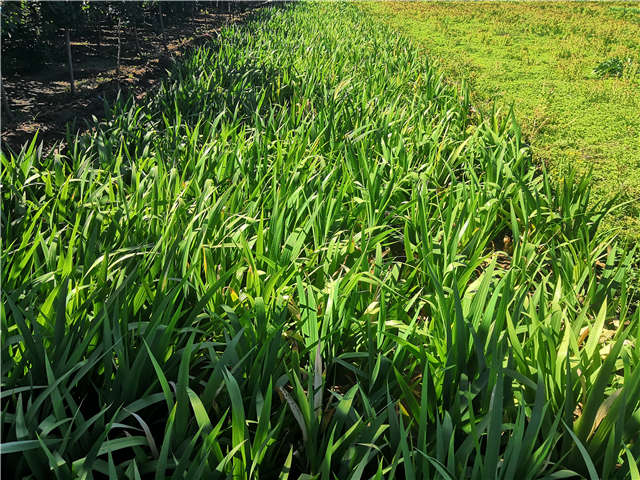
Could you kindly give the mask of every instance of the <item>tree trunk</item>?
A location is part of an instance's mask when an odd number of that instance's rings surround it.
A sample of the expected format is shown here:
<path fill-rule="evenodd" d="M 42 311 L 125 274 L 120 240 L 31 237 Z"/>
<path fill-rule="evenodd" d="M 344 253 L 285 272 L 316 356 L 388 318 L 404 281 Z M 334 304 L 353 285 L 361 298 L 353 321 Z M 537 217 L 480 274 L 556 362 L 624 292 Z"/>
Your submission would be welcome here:
<path fill-rule="evenodd" d="M 34 22 L 36 37 L 40 37 L 42 33 L 42 27 L 41 29 L 42 24 L 40 12 L 40 6 L 35 2 L 30 2 L 30 6 L 31 14 L 34 19 Z"/>
<path fill-rule="evenodd" d="M 5 90 L 4 85 L 0 80 L 0 90 L 1 88 L 0 94 L 2 97 L 2 108 L 5 116 L 9 121 L 13 120 L 13 114 L 10 108 L 8 100 L 8 96 Z"/>
<path fill-rule="evenodd" d="M 119 17 L 118 21 L 117 30 L 117 48 L 116 69 L 116 75 L 120 76 L 120 68 L 121 46 L 121 20 Z"/>
<path fill-rule="evenodd" d="M 67 50 L 68 60 L 69 73 L 71 93 L 72 95 L 75 94 L 75 88 L 73 72 L 72 54 L 71 51 L 70 36 L 69 29 L 65 27 L 65 37 Z"/>
<path fill-rule="evenodd" d="M 161 3 L 159 0 L 158 4 L 159 14 L 159 19 L 161 31 L 161 36 L 163 44 L 163 49 L 165 53 L 168 51 L 164 28 L 163 15 L 162 10 Z"/>
<path fill-rule="evenodd" d="M 141 49 L 139 41 L 138 33 L 137 24 L 134 23 L 134 28 L 133 26 L 134 32 L 134 38 L 135 42 L 136 50 L 137 55 L 141 58 L 142 57 L 141 53 Z"/>

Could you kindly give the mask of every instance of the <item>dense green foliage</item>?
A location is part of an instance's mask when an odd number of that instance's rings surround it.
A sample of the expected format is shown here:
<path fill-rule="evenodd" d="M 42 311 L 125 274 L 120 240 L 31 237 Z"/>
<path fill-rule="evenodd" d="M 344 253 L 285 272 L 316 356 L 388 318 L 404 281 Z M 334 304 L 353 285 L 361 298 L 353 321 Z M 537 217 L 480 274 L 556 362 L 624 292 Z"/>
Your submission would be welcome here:
<path fill-rule="evenodd" d="M 638 69 L 634 64 L 634 60 L 630 57 L 623 59 L 617 57 L 613 57 L 599 63 L 594 69 L 594 74 L 600 78 L 611 77 L 623 77 L 625 74 L 633 79 L 638 73 Z"/>
<path fill-rule="evenodd" d="M 17 477 L 100 478 L 361 478 L 567 478 L 570 470 L 588 478 L 638 478 L 640 417 L 639 314 L 633 307 L 631 256 L 597 228 L 609 205 L 590 203 L 588 180 L 572 178 L 555 188 L 545 173 L 536 171 L 513 117 L 474 118 L 466 94 L 450 86 L 410 42 L 375 23 L 353 5 L 303 4 L 262 10 L 249 25 L 225 29 L 217 41 L 198 49 L 175 69 L 150 105 L 119 102 L 105 121 L 60 154 L 43 155 L 35 140 L 19 154 L 2 159 L 2 464 Z"/>

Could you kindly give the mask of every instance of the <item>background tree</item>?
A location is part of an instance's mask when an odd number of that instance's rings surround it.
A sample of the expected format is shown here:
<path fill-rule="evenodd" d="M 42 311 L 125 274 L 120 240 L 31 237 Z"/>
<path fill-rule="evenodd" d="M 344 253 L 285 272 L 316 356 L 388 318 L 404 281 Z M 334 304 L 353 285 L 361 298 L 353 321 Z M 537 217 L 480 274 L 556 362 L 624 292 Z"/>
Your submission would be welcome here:
<path fill-rule="evenodd" d="M 212 1 L 185 1 L 163 2 L 156 0 L 132 1 L 48 1 L 36 0 L 0 1 L 2 8 L 1 22 L 2 34 L 1 50 L 3 75 L 22 74 L 40 71 L 47 66 L 63 63 L 67 65 L 70 90 L 75 93 L 77 76 L 73 58 L 77 53 L 73 47 L 73 39 L 97 43 L 97 48 L 89 47 L 99 54 L 108 33 L 115 33 L 116 45 L 114 52 L 116 71 L 120 70 L 122 55 L 127 45 L 127 35 L 133 38 L 137 55 L 141 56 L 141 32 L 153 26 L 160 38 L 161 50 L 165 57 L 168 53 L 166 29 L 198 14 L 201 8 L 210 9 L 215 7 L 218 12 L 231 12 L 234 2 Z M 242 8 L 257 4 L 264 2 L 242 3 Z"/>

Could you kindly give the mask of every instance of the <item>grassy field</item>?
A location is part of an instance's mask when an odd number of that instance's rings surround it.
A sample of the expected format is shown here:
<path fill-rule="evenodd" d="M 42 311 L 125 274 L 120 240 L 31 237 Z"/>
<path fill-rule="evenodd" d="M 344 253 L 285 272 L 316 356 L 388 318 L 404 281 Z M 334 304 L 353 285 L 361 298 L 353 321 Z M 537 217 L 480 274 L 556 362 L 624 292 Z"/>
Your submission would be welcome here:
<path fill-rule="evenodd" d="M 640 415 L 640 311 L 634 308 L 632 255 L 599 227 L 608 206 L 590 202 L 589 179 L 556 185 L 536 167 L 515 120 L 494 115 L 478 121 L 465 90 L 454 88 L 413 44 L 350 3 L 305 3 L 264 9 L 243 27 L 229 27 L 178 65 L 154 98 L 142 105 L 123 99 L 101 123 L 60 152 L 42 153 L 36 138 L 19 153 L 2 158 L 2 442 L 3 477 L 32 478 L 425 479 L 638 478 Z"/>
<path fill-rule="evenodd" d="M 369 9 L 418 41 L 426 53 L 436 59 L 451 81 L 466 81 L 471 87 L 472 102 L 483 112 L 490 111 L 494 101 L 506 111 L 513 102 L 524 133 L 531 142 L 536 160 L 546 163 L 556 179 L 561 179 L 569 166 L 583 174 L 593 168 L 593 182 L 596 199 L 618 194 L 622 202 L 628 202 L 605 222 L 606 226 L 619 228 L 624 236 L 634 241 L 640 239 L 640 37 L 640 10 L 638 3 L 582 2 L 498 2 L 406 2 L 380 3 L 365 4 Z"/>

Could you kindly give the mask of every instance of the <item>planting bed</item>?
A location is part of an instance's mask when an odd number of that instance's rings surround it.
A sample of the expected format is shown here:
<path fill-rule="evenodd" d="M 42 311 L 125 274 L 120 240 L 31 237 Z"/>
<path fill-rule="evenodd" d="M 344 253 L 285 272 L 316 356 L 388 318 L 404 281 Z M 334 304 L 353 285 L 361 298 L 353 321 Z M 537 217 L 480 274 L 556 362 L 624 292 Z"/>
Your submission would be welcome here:
<path fill-rule="evenodd" d="M 2 159 L 2 469 L 14 478 L 378 478 L 638 478 L 640 417 L 639 318 L 633 284 L 632 255 L 597 228 L 609 205 L 591 202 L 588 178 L 574 178 L 558 187 L 534 163 L 514 117 L 474 114 L 465 91 L 451 86 L 413 44 L 350 3 L 305 3 L 260 10 L 246 26 L 231 26 L 178 64 L 153 98 L 118 102 L 105 120 L 59 153 L 42 154 L 36 138 L 19 153 Z"/>

